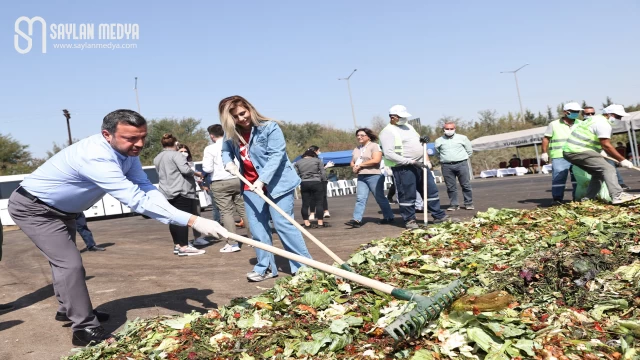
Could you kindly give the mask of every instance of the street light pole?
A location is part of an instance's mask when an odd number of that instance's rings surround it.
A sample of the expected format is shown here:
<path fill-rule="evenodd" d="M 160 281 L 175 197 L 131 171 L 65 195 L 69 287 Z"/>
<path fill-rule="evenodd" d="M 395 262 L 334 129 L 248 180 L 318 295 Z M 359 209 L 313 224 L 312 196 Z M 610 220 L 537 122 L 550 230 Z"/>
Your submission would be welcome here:
<path fill-rule="evenodd" d="M 136 94 L 136 98 L 138 110 L 138 113 L 140 113 L 140 106 L 138 94 L 137 83 L 138 78 L 136 77 L 135 76 L 135 81 L 134 90 Z"/>
<path fill-rule="evenodd" d="M 69 145 L 72 145 L 72 138 L 70 128 L 70 124 L 69 119 L 70 121 L 71 116 L 67 109 L 63 109 L 63 115 L 65 116 L 67 124 L 68 133 L 68 137 Z"/>
<path fill-rule="evenodd" d="M 348 77 L 344 78 L 340 78 L 337 80 L 345 80 L 347 81 L 348 89 L 350 100 L 351 107 L 352 111 L 352 115 L 354 124 L 354 128 L 357 128 L 356 121 L 355 113 L 354 108 L 351 91 L 350 88 L 350 81 L 349 81 L 351 77 L 357 70 L 358 69 L 354 69 L 350 75 Z"/>
<path fill-rule="evenodd" d="M 513 73 L 514 75 L 516 86 L 519 101 L 520 109 L 520 114 L 521 120 L 524 120 L 524 112 L 520 94 L 517 76 L 517 72 L 529 64 L 526 64 L 513 71 L 504 71 L 500 73 Z"/>

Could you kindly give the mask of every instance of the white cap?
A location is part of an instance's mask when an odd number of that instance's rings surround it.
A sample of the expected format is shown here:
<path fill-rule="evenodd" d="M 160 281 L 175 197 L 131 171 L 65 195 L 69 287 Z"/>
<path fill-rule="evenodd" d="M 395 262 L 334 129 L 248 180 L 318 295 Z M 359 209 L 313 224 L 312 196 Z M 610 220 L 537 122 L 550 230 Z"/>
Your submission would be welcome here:
<path fill-rule="evenodd" d="M 569 102 L 571 103 L 566 103 L 563 107 L 563 111 L 579 111 L 583 110 L 580 105 L 576 102 Z"/>
<path fill-rule="evenodd" d="M 389 115 L 398 115 L 399 117 L 406 118 L 412 116 L 407 111 L 405 106 L 401 105 L 393 105 L 389 110 Z"/>
<path fill-rule="evenodd" d="M 606 114 L 615 114 L 621 116 L 628 116 L 629 114 L 627 113 L 622 105 L 614 104 L 612 104 L 602 110 Z"/>

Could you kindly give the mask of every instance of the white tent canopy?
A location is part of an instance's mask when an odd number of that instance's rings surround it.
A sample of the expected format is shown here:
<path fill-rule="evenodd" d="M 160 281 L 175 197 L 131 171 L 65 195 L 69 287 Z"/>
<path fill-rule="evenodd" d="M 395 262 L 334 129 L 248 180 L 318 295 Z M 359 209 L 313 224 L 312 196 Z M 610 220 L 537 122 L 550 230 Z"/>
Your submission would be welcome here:
<path fill-rule="evenodd" d="M 485 136 L 475 139 L 471 141 L 472 147 L 474 151 L 480 151 L 516 147 L 528 146 L 541 143 L 546 127 L 546 126 L 541 127 L 507 133 Z"/>
<path fill-rule="evenodd" d="M 524 147 L 542 143 L 542 139 L 547 126 L 534 128 L 507 133 L 485 136 L 474 139 L 471 143 L 474 151 L 480 151 L 516 147 Z M 626 117 L 621 121 L 616 121 L 613 126 L 613 134 L 627 133 L 632 127 L 632 121 L 636 127 L 633 129 L 640 129 L 640 112 L 635 112 Z"/>

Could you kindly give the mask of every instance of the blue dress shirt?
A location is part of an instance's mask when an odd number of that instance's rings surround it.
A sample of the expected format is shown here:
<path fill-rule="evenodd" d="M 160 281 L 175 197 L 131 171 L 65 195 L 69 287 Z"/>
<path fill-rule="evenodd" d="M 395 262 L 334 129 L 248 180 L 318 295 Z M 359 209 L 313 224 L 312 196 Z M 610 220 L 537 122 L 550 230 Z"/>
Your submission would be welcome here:
<path fill-rule="evenodd" d="M 142 168 L 139 158 L 126 156 L 116 152 L 100 133 L 84 139 L 64 149 L 55 155 L 22 181 L 21 186 L 45 203 L 60 210 L 71 213 L 79 213 L 89 208 L 103 197 L 106 192 L 136 212 L 153 218 L 163 223 L 186 226 L 192 214 L 174 208 L 148 179 Z"/>

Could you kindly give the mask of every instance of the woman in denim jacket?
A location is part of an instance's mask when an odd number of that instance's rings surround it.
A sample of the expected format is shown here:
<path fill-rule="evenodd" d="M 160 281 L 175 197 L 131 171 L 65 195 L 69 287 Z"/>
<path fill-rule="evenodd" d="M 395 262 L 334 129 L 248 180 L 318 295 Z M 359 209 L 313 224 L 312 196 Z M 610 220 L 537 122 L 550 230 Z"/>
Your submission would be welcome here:
<path fill-rule="evenodd" d="M 252 232 L 253 239 L 272 246 L 272 238 L 269 220 L 273 220 L 275 228 L 286 251 L 311 258 L 301 233 L 298 229 L 264 201 L 257 193 L 264 194 L 290 216 L 293 217 L 294 201 L 294 191 L 301 181 L 294 169 L 286 153 L 286 144 L 283 133 L 276 122 L 260 114 L 247 100 L 240 96 L 232 96 L 222 100 L 219 105 L 220 120 L 225 132 L 225 139 L 222 149 L 222 157 L 225 169 L 232 174 L 241 173 L 253 186 L 242 185 L 243 195 L 247 214 Z M 277 270 L 274 254 L 256 248 L 257 262 L 252 272 L 247 274 L 248 281 L 261 281 L 277 276 Z M 290 260 L 291 271 L 294 275 L 302 264 Z M 234 159 L 238 160 L 240 168 L 235 165 Z"/>

